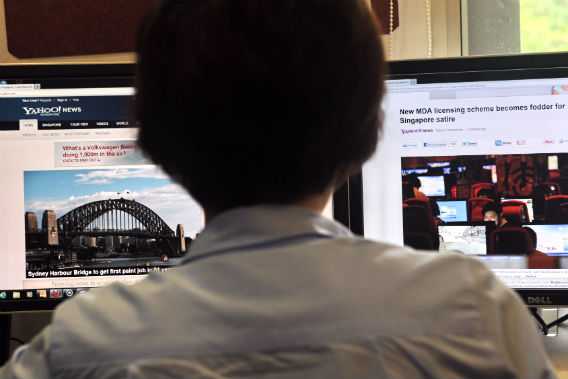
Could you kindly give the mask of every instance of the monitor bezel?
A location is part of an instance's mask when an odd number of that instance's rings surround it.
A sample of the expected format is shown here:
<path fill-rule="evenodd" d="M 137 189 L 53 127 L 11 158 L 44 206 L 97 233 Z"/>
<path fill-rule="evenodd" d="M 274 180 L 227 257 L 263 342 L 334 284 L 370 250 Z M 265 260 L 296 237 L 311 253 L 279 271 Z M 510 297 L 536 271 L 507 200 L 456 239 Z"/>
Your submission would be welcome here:
<path fill-rule="evenodd" d="M 13 80 L 23 79 L 27 80 L 32 79 L 49 79 L 52 77 L 55 79 L 81 79 L 96 78 L 98 83 L 105 85 L 101 78 L 110 78 L 114 80 L 117 78 L 125 78 L 134 79 L 135 67 L 134 63 L 121 62 L 123 63 L 95 63 L 75 64 L 30 64 L 0 65 L 0 80 L 10 79 Z M 112 83 L 105 83 L 108 85 L 117 83 L 115 81 Z"/>
<path fill-rule="evenodd" d="M 410 76 L 427 78 L 429 83 L 439 83 L 455 81 L 466 82 L 497 79 L 496 75 L 499 75 L 499 80 L 508 80 L 538 78 L 556 78 L 561 73 L 568 78 L 568 53 L 526 54 L 499 56 L 469 57 L 392 61 L 388 62 L 388 72 L 387 79 L 406 79 Z M 547 289 L 537 288 L 533 289 L 521 288 L 513 288 L 528 306 L 568 306 L 568 288 L 562 289 L 553 288 Z M 351 223 L 353 233 L 364 236 L 363 199 L 363 182 L 362 173 L 360 172 L 348 178 L 349 194 L 349 219 Z M 539 76 L 534 76 L 537 71 Z"/>

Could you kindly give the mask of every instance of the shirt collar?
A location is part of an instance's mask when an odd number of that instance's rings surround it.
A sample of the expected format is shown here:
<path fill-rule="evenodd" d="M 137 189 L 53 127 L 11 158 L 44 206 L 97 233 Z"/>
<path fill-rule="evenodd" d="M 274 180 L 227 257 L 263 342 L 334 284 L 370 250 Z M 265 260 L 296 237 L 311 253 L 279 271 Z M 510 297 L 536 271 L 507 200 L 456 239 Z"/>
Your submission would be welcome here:
<path fill-rule="evenodd" d="M 216 216 L 210 221 L 196 239 L 191 244 L 185 260 L 191 259 L 201 255 L 228 250 L 234 250 L 288 239 L 312 236 L 326 238 L 333 238 L 352 235 L 350 231 L 342 225 L 325 217 L 320 213 L 305 207 L 289 205 L 259 205 L 232 209 Z"/>

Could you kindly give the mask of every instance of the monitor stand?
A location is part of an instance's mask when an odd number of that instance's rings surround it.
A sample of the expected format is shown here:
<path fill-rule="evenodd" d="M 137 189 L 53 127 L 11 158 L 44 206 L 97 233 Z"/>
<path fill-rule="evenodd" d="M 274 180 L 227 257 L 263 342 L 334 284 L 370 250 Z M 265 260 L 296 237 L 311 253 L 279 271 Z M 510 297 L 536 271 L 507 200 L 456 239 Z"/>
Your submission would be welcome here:
<path fill-rule="evenodd" d="M 0 314 L 0 365 L 2 365 L 9 359 L 10 347 L 11 328 L 12 314 Z"/>

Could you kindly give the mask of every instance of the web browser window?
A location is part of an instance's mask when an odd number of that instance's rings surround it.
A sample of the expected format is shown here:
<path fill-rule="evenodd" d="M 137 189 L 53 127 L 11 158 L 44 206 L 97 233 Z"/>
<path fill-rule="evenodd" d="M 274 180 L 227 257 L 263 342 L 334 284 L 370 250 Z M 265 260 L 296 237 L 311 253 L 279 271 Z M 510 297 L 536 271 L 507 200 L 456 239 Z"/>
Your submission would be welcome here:
<path fill-rule="evenodd" d="M 130 114 L 134 92 L 131 78 L 118 80 L 106 79 L 63 79 L 55 81 L 51 78 L 38 78 L 32 83 L 18 83 L 14 80 L 0 81 L 0 210 L 0 239 L 2 258 L 0 281 L 1 300 L 55 298 L 72 296 L 83 288 L 95 287 L 118 281 L 129 284 L 137 281 L 150 272 L 167 270 L 182 261 L 191 242 L 203 226 L 203 211 L 181 186 L 173 182 L 144 156 L 136 142 L 137 128 Z"/>
<path fill-rule="evenodd" d="M 568 193 L 568 134 L 565 128 L 568 112 L 568 69 L 545 72 L 541 70 L 533 77 L 528 73 L 512 80 L 511 70 L 506 75 L 469 72 L 448 75 L 440 72 L 435 75 L 396 75 L 387 82 L 387 92 L 384 104 L 384 129 L 376 155 L 364 165 L 362 176 L 364 233 L 366 237 L 402 245 L 408 236 L 404 233 L 418 227 L 407 214 L 416 204 L 401 206 L 409 196 L 404 187 L 409 185 L 412 175 L 420 179 L 430 201 L 429 210 L 434 218 L 433 241 L 438 251 L 454 250 L 476 256 L 488 265 L 504 281 L 513 288 L 564 288 L 568 286 L 568 254 L 564 246 L 564 223 L 553 219 L 552 211 L 546 208 L 550 197 Z M 501 225 L 486 220 L 485 229 L 476 225 L 484 221 L 482 210 L 487 201 L 503 205 L 505 223 Z M 458 201 L 465 205 L 466 219 L 472 226 L 452 226 L 450 216 L 458 213 L 446 202 Z M 532 229 L 519 232 L 527 246 L 513 246 L 502 233 L 505 226 Z M 433 190 L 432 178 L 440 177 L 437 190 Z M 568 215 L 568 199 L 565 213 L 554 216 L 561 218 Z M 546 182 L 553 189 L 542 190 Z M 528 217 L 524 216 L 521 203 L 528 212 Z"/>

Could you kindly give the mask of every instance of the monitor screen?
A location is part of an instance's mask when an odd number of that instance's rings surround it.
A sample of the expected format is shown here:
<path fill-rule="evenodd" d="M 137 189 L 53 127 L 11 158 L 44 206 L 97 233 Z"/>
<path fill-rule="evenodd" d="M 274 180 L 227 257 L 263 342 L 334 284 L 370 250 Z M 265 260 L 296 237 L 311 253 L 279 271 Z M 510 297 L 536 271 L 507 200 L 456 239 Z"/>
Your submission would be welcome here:
<path fill-rule="evenodd" d="M 537 239 L 536 249 L 551 256 L 568 256 L 568 224 L 533 224 L 524 227 L 530 227 L 536 233 Z"/>
<path fill-rule="evenodd" d="M 486 225 L 438 225 L 439 243 L 439 252 L 458 251 L 468 255 L 487 255 L 487 236 Z"/>
<path fill-rule="evenodd" d="M 97 65 L 24 65 L 0 67 L 0 204 L 3 216 L 0 220 L 0 250 L 3 259 L 0 268 L 0 312 L 52 309 L 61 301 L 96 287 L 117 281 L 127 284 L 134 284 L 152 271 L 166 271 L 180 262 L 187 253 L 192 241 L 204 226 L 203 210 L 181 186 L 175 183 L 143 155 L 136 143 L 137 127 L 130 114 L 134 93 L 134 66 L 130 64 L 101 64 Z M 347 196 L 338 202 L 339 215 L 345 215 L 347 206 Z M 323 212 L 332 218 L 333 209 L 331 201 Z"/>
<path fill-rule="evenodd" d="M 531 198 L 505 198 L 501 200 L 501 203 L 504 203 L 508 201 L 520 201 L 526 204 L 527 209 L 529 218 L 528 222 L 534 221 L 535 220 L 534 216 L 533 205 L 533 199 Z"/>
<path fill-rule="evenodd" d="M 403 211 L 401 205 L 408 195 L 403 186 L 404 171 L 428 168 L 428 176 L 432 177 L 433 162 L 438 162 L 445 181 L 445 194 L 438 199 L 441 208 L 444 201 L 467 200 L 467 222 L 483 221 L 482 209 L 485 204 L 503 199 L 524 201 L 529 209 L 530 226 L 540 223 L 561 224 L 548 218 L 552 212 L 546 212 L 548 197 L 538 186 L 547 182 L 557 183 L 561 194 L 568 194 L 568 137 L 564 128 L 568 102 L 564 89 L 568 89 L 568 53 L 530 56 L 485 57 L 391 62 L 384 105 L 384 127 L 376 154 L 364 165 L 360 179 L 352 179 L 352 185 L 361 184 L 361 191 L 351 190 L 352 198 L 362 197 L 360 208 L 354 207 L 353 217 L 362 217 L 360 232 L 367 237 L 400 245 L 404 242 Z M 519 238 L 501 237 L 500 241 L 517 241 L 518 245 L 503 254 L 500 245 L 488 243 L 487 255 L 474 254 L 492 269 L 495 274 L 529 301 L 528 294 L 545 293 L 556 304 L 568 304 L 568 257 L 555 252 L 564 249 L 564 240 L 555 233 L 554 227 L 535 226 L 538 243 L 536 248 L 532 247 L 533 234 L 515 230 Z M 435 243 L 439 240 L 441 249 L 448 245 L 459 246 L 463 251 L 470 229 L 459 231 L 451 226 L 445 215 L 454 211 L 440 211 L 439 220 L 434 220 L 439 230 L 431 233 Z M 511 219 L 508 226 L 523 229 Z M 487 232 L 487 239 L 492 238 L 499 233 Z"/>
<path fill-rule="evenodd" d="M 440 213 L 438 217 L 445 223 L 460 222 L 467 222 L 467 200 L 439 200 L 437 202 Z"/>
<path fill-rule="evenodd" d="M 427 196 L 430 197 L 441 197 L 445 196 L 445 191 L 444 176 L 418 176 L 418 178 L 421 182 L 421 187 L 418 189 Z"/>
<path fill-rule="evenodd" d="M 402 174 L 404 175 L 415 174 L 420 175 L 427 174 L 428 170 L 427 168 L 414 168 L 416 169 L 402 170 Z"/>
<path fill-rule="evenodd" d="M 86 289 L 117 281 L 129 284 L 138 281 L 148 272 L 168 270 L 182 259 L 192 241 L 203 226 L 203 214 L 200 207 L 181 186 L 173 182 L 143 155 L 136 143 L 136 125 L 130 114 L 133 95 L 133 65 L 108 64 L 75 66 L 25 66 L 0 68 L 0 173 L 2 179 L 0 202 L 3 216 L 0 220 L 0 247 L 3 259 L 0 269 L 0 311 L 50 308 L 60 299 L 71 297 Z"/>

